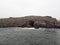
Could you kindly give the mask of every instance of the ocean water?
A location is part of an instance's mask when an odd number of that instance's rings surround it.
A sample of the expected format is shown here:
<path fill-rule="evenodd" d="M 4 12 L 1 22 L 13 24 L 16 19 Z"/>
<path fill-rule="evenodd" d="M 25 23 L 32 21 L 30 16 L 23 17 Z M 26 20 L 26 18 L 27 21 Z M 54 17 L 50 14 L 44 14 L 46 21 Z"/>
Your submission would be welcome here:
<path fill-rule="evenodd" d="M 0 45 L 60 45 L 60 29 L 46 28 L 41 28 L 37 29 L 31 28 L 24 28 L 16 27 L 12 27 L 10 28 L 0 28 Z"/>

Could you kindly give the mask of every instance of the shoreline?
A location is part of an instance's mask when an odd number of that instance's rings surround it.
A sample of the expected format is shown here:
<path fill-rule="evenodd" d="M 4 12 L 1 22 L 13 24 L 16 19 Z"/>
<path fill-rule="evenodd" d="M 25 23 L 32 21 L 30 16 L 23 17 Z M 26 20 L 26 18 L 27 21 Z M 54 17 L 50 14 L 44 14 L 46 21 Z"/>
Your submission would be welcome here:
<path fill-rule="evenodd" d="M 42 27 L 38 28 L 30 27 L 0 27 L 1 28 L 17 28 L 28 29 L 42 29 L 40 28 L 47 29 L 60 29 L 60 28 L 46 28 Z"/>

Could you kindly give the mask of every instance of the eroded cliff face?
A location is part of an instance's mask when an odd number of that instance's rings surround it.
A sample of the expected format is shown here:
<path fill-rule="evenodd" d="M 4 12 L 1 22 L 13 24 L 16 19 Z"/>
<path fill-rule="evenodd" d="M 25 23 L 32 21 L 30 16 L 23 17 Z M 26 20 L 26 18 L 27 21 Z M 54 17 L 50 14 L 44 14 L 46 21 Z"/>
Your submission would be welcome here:
<path fill-rule="evenodd" d="M 50 16 L 27 16 L 23 17 L 19 17 L 17 18 L 9 17 L 11 18 L 0 19 L 0 27 L 33 27 L 37 28 L 41 27 L 48 28 L 60 28 L 60 22 L 57 21 L 57 19 Z"/>

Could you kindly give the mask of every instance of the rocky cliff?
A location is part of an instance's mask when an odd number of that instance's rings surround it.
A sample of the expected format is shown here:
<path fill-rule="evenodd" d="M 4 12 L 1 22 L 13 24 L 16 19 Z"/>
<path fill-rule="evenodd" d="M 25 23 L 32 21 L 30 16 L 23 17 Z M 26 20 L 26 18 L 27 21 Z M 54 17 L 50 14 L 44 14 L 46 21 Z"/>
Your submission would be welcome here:
<path fill-rule="evenodd" d="M 41 27 L 44 28 L 42 27 L 47 28 L 60 28 L 60 23 L 57 19 L 50 16 L 26 16 L 24 17 L 20 17 L 16 18 L 12 17 L 8 18 L 0 19 L 0 27 L 33 27 L 37 28 Z"/>

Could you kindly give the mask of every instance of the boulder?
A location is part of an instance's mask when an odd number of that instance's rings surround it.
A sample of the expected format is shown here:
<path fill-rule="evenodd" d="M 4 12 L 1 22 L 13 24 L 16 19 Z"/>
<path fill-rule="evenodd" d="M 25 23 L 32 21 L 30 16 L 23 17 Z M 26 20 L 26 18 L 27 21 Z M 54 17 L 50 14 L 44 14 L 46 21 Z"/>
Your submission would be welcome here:
<path fill-rule="evenodd" d="M 37 21 L 36 22 L 35 21 L 33 25 L 34 27 L 34 28 L 38 29 L 40 27 Z"/>

